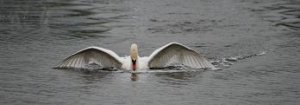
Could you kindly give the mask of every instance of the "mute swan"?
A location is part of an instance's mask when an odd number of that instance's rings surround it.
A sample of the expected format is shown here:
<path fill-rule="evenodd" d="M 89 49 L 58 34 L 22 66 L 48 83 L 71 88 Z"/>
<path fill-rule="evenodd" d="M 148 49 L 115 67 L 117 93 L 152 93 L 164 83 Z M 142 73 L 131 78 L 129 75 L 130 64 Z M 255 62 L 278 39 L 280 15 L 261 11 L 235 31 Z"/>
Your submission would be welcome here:
<path fill-rule="evenodd" d="M 110 50 L 104 48 L 92 46 L 81 50 L 65 59 L 57 66 L 54 68 L 63 69 L 88 69 L 90 65 L 94 64 L 103 69 L 120 69 L 131 70 L 135 71 L 138 70 L 155 69 L 159 69 L 164 68 L 173 63 L 177 63 L 193 68 L 209 68 L 213 69 L 215 68 L 211 63 L 207 61 L 205 57 L 188 47 L 176 42 L 172 42 L 157 49 L 148 57 L 140 57 L 138 53 L 138 48 L 137 44 L 132 44 L 130 48 L 130 56 L 124 57 L 120 57 L 114 52 Z"/>

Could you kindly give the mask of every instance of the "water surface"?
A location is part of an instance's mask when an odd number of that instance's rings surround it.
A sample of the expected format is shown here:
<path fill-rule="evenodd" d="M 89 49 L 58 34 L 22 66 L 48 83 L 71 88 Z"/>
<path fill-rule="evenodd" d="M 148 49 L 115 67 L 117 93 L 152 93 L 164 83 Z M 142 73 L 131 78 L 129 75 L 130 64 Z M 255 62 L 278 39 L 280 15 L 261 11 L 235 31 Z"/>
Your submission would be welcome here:
<path fill-rule="evenodd" d="M 231 105 L 235 104 L 252 105 L 295 105 L 300 103 L 300 76 L 299 72 L 300 50 L 300 18 L 300 2 L 296 0 L 283 1 L 279 0 L 253 0 L 249 1 L 241 0 L 123 0 L 0 0 L 0 103 L 7 105 L 17 105 L 21 104 L 36 105 L 44 104 L 87 105 L 139 105 L 143 104 L 148 105 L 214 105 L 218 104 Z M 220 60 L 224 58 L 253 55 L 263 51 L 268 52 L 264 55 L 249 57 L 245 59 L 239 60 L 229 67 L 225 67 L 221 70 L 215 71 L 208 70 L 204 71 L 176 72 L 154 72 L 134 74 L 119 72 L 110 72 L 90 73 L 51 69 L 55 65 L 66 57 L 83 48 L 93 45 L 111 49 L 121 56 L 128 55 L 130 43 L 139 43 L 140 55 L 147 56 L 155 49 L 171 41 L 180 42 L 204 54 L 211 60 Z"/>

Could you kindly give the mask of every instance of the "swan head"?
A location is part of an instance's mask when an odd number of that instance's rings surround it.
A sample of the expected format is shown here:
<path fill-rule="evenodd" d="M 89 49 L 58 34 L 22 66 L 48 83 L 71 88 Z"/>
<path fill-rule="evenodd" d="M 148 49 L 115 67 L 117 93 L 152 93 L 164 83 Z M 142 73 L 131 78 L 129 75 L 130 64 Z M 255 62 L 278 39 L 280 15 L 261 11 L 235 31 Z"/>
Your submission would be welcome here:
<path fill-rule="evenodd" d="M 138 53 L 138 48 L 137 44 L 133 43 L 131 46 L 130 51 L 130 56 L 132 65 L 132 69 L 134 72 L 137 68 Z"/>

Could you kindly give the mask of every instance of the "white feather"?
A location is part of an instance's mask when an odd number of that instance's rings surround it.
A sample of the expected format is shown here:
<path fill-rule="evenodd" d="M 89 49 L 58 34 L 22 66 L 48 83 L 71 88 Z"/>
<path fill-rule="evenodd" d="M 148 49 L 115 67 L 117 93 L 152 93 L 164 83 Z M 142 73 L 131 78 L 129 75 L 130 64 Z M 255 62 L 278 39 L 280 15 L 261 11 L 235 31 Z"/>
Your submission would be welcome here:
<path fill-rule="evenodd" d="M 149 57 L 148 66 L 150 69 L 153 68 L 162 68 L 166 67 L 168 63 L 174 63 L 172 62 L 180 63 L 187 66 L 194 68 L 214 68 L 214 66 L 209 62 L 208 62 L 204 56 L 200 54 L 188 47 L 176 42 L 172 42 L 168 44 L 159 48 L 152 53 Z M 175 59 L 177 58 L 181 58 L 179 59 Z M 175 56 L 176 58 L 174 58 Z"/>
<path fill-rule="evenodd" d="M 103 68 L 115 68 L 120 69 L 122 65 L 122 61 L 121 63 L 120 58 L 117 54 L 110 50 L 98 47 L 92 46 L 87 48 L 86 48 L 79 51 L 63 60 L 56 68 L 67 68 L 84 69 L 88 69 L 88 65 L 92 64 L 96 64 L 102 67 Z"/>

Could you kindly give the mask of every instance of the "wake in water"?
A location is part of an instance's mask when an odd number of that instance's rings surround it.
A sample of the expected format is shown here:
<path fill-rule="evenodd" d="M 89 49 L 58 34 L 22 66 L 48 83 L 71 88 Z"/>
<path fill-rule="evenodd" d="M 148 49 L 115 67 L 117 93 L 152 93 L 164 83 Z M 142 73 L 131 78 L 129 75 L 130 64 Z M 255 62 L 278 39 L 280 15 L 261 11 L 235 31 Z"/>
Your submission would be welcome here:
<path fill-rule="evenodd" d="M 236 62 L 240 60 L 242 60 L 254 57 L 259 56 L 265 55 L 267 53 L 266 51 L 262 51 L 262 52 L 255 54 L 248 55 L 244 56 L 240 56 L 242 55 L 226 58 L 224 58 L 212 61 L 210 62 L 217 68 L 219 69 L 217 70 L 228 68 Z"/>

